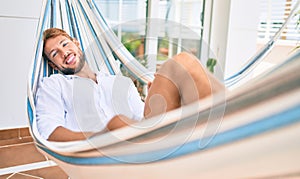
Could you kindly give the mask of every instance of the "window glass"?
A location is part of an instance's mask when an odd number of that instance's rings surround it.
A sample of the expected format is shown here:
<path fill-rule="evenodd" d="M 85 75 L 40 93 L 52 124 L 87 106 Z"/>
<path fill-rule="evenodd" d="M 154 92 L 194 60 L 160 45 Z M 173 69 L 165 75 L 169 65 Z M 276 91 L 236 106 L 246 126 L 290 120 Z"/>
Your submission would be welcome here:
<path fill-rule="evenodd" d="M 165 19 L 167 25 L 165 27 L 165 34 L 160 33 L 158 44 L 158 63 L 182 51 L 188 51 L 193 53 L 200 58 L 200 51 L 201 47 L 200 45 L 201 37 L 203 29 L 203 23 L 202 21 L 204 12 L 203 7 L 205 2 L 201 0 L 175 0 L 171 1 L 160 1 L 160 6 L 159 12 L 165 12 L 159 14 L 161 19 Z"/>
<path fill-rule="evenodd" d="M 158 22 L 160 26 L 166 25 L 159 28 L 163 29 L 159 34 L 157 38 L 157 45 L 153 48 L 157 48 L 157 57 L 158 63 L 160 63 L 172 56 L 182 51 L 188 51 L 192 52 L 199 57 L 200 55 L 200 45 L 202 30 L 203 8 L 204 0 L 161 0 L 159 3 L 159 7 L 154 9 L 155 13 L 160 22 Z M 145 42 L 146 26 L 147 10 L 147 5 L 148 1 L 138 0 L 95 0 L 96 3 L 102 14 L 129 51 L 135 56 L 141 58 L 145 53 Z M 147 64 L 144 59 L 140 62 Z"/>
<path fill-rule="evenodd" d="M 298 0 L 278 0 L 274 1 L 270 0 L 260 0 L 260 21 L 258 27 L 257 49 L 260 49 L 272 38 L 285 22 L 295 5 Z M 298 22 L 300 17 L 300 12 L 298 8 L 298 15 L 293 15 L 292 18 L 284 29 L 279 38 L 279 39 L 274 42 L 274 46 L 271 51 L 266 57 L 266 66 L 271 66 L 282 63 L 286 59 L 294 52 L 299 48 L 300 35 Z"/>
<path fill-rule="evenodd" d="M 268 40 L 275 35 L 275 34 L 283 24 L 287 18 L 295 4 L 297 0 L 279 0 L 273 1 L 267 0 L 264 0 L 260 1 L 260 21 L 258 29 L 258 39 L 261 40 Z M 300 39 L 300 35 L 299 30 L 297 27 L 297 22 L 299 19 L 299 17 L 295 16 L 290 22 L 282 34 L 280 38 L 282 40 L 295 41 L 299 41 Z"/>
<path fill-rule="evenodd" d="M 127 49 L 142 65 L 146 66 L 146 62 L 143 56 L 144 52 L 144 39 L 145 35 L 146 13 L 146 1 L 140 0 L 94 0 L 98 8 L 99 9 L 109 25 Z M 143 90 L 143 85 L 129 73 L 125 67 L 121 65 L 121 71 L 123 75 L 131 78 L 136 86 L 143 100 L 145 96 Z"/>

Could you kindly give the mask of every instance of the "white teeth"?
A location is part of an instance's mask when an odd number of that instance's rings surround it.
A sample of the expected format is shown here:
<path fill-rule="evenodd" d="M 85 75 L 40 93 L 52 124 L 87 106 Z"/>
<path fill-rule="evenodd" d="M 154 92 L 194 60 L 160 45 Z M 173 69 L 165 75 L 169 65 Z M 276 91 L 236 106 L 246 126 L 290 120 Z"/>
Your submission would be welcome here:
<path fill-rule="evenodd" d="M 67 60 L 67 64 L 68 64 L 73 60 L 71 58 Z"/>
<path fill-rule="evenodd" d="M 71 63 L 74 59 L 74 58 L 73 54 L 66 62 L 67 64 Z"/>

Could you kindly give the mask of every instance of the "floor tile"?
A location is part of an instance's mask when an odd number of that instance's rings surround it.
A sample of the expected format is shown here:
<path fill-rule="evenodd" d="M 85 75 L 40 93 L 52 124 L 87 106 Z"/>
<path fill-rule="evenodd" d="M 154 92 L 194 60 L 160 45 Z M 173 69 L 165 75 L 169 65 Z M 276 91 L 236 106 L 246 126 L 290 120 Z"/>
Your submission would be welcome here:
<path fill-rule="evenodd" d="M 6 130 L 0 130 L 0 140 L 4 140 L 18 138 L 19 136 L 19 129 L 8 129 Z"/>
<path fill-rule="evenodd" d="M 8 147 L 0 147 L 0 168 L 4 168 L 14 166 L 43 161 L 47 160 L 46 159 L 43 155 L 39 153 L 34 144 L 35 143 L 29 142 L 31 143 L 26 143 L 13 145 Z"/>
<path fill-rule="evenodd" d="M 19 133 L 20 131 L 20 137 L 26 137 L 31 136 L 30 131 L 29 133 L 29 128 L 20 128 L 19 131 L 20 129 Z"/>
<path fill-rule="evenodd" d="M 32 176 L 27 174 L 19 173 L 15 173 L 13 174 L 12 174 L 0 176 L 0 179 L 4 178 L 7 179 L 43 179 L 40 177 Z"/>
<path fill-rule="evenodd" d="M 15 138 L 14 139 L 0 140 L 0 148 L 8 145 L 11 145 L 24 143 L 33 142 L 33 141 L 32 137 L 28 136 L 27 137 Z"/>
<path fill-rule="evenodd" d="M 0 130 L 0 141 L 2 140 L 15 139 L 20 138 L 32 136 L 31 135 L 29 131 L 29 128 L 27 127 L 23 127 L 25 128 L 18 128 L 10 129 Z"/>
<path fill-rule="evenodd" d="M 27 171 L 16 174 L 9 174 L 0 176 L 0 179 L 6 179 L 6 178 L 11 176 L 12 177 L 8 179 L 32 179 L 36 178 L 49 179 L 68 179 L 68 177 L 64 171 L 59 168 L 60 167 L 54 166 L 56 167 L 49 167 L 41 169 Z"/>
<path fill-rule="evenodd" d="M 42 169 L 35 170 L 23 172 L 24 173 L 32 175 L 41 177 L 46 179 L 50 179 L 54 178 L 59 179 L 67 179 L 68 177 L 66 173 L 60 168 L 57 166 L 53 167 L 50 167 Z"/>
<path fill-rule="evenodd" d="M 34 144 L 28 128 L 18 128 L 14 129 L 0 130 L 0 168 L 4 168 L 24 165 L 39 162 L 46 161 L 46 159 L 43 155 L 39 153 Z M 57 166 L 48 167 L 34 170 L 25 171 L 18 173 L 13 173 L 0 176 L 0 179 L 7 179 L 5 178 L 14 179 L 32 179 L 36 178 L 51 179 L 67 179 L 68 177 L 64 171 Z"/>

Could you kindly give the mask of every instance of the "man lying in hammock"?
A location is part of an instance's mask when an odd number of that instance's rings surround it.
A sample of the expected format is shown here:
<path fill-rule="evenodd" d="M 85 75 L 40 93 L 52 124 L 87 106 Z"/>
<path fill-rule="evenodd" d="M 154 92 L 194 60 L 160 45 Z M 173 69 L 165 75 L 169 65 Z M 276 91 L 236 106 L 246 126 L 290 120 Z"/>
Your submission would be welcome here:
<path fill-rule="evenodd" d="M 51 28 L 44 31 L 43 36 L 44 45 L 43 48 L 43 55 L 48 61 L 49 65 L 61 72 L 60 74 L 54 74 L 49 77 L 44 78 L 38 89 L 35 102 L 36 108 L 36 114 L 38 130 L 44 138 L 50 141 L 63 141 L 82 140 L 99 131 L 112 130 L 122 127 L 149 117 L 163 113 L 206 97 L 220 90 L 224 89 L 223 85 L 202 67 L 196 57 L 188 53 L 181 53 L 164 63 L 160 69 L 155 75 L 154 81 L 148 85 L 148 95 L 144 103 L 141 99 L 137 91 L 132 82 L 129 78 L 117 75 L 110 75 L 99 71 L 93 72 L 85 60 L 85 56 L 80 48 L 79 42 L 75 39 L 69 36 L 65 31 L 55 28 Z"/>

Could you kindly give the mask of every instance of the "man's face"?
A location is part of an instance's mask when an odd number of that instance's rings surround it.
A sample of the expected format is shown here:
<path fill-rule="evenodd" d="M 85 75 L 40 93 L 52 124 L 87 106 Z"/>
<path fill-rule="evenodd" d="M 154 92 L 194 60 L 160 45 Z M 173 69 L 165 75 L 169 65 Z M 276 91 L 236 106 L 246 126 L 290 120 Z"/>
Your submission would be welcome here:
<path fill-rule="evenodd" d="M 50 60 L 54 65 L 56 69 L 67 75 L 72 74 L 74 74 L 80 71 L 83 67 L 85 63 L 82 52 L 79 47 L 79 42 L 75 40 L 71 40 L 68 38 L 64 36 L 60 35 L 60 36 L 55 37 L 47 40 L 44 48 L 44 52 Z"/>

